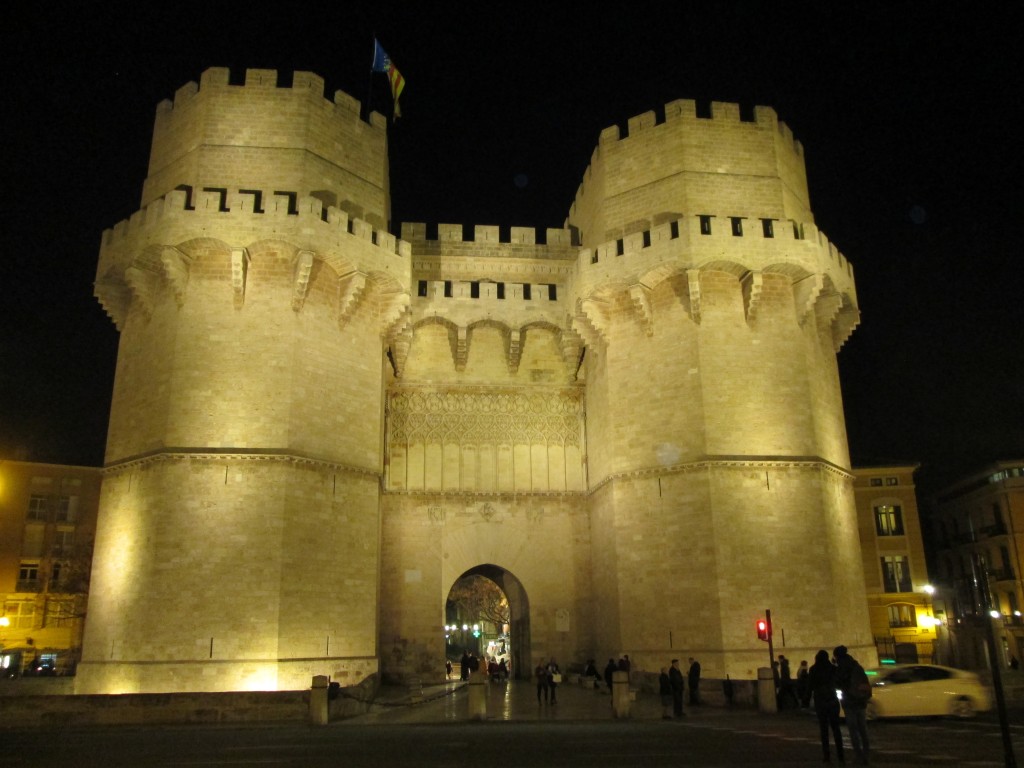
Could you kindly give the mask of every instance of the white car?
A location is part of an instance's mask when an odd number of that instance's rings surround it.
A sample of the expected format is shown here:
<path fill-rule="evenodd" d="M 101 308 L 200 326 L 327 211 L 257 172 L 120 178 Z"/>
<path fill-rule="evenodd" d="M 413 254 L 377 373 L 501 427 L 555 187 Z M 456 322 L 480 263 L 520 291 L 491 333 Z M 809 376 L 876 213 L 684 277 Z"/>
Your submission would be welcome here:
<path fill-rule="evenodd" d="M 891 717 L 940 716 L 971 717 L 977 712 L 989 711 L 992 707 L 992 700 L 988 689 L 976 673 L 944 666 L 925 664 L 905 664 L 888 666 L 866 670 L 872 685 L 872 696 L 867 705 L 868 719 Z"/>

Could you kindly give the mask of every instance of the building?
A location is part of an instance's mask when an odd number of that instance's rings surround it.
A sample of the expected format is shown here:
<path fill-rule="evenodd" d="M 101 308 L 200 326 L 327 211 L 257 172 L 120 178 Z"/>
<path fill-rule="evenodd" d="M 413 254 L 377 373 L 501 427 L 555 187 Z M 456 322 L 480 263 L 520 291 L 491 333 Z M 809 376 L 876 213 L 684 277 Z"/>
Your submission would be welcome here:
<path fill-rule="evenodd" d="M 0 599 L 2 603 L 0 631 L 0 673 L 11 676 L 24 673 L 73 674 L 80 655 L 101 480 L 100 468 L 0 460 Z"/>
<path fill-rule="evenodd" d="M 936 641 L 945 617 L 942 611 L 934 611 L 932 598 L 934 591 L 929 579 L 914 479 L 917 463 L 855 468 L 855 492 L 869 616 L 879 659 L 901 663 L 948 663 Z"/>
<path fill-rule="evenodd" d="M 527 674 L 537 659 L 557 657 L 563 665 L 628 653 L 636 669 L 656 670 L 685 650 L 701 658 L 705 676 L 753 680 L 767 660 L 754 623 L 770 609 L 776 634 L 795 658 L 842 641 L 867 664 L 874 661 L 836 354 L 859 320 L 852 266 L 814 225 L 802 146 L 771 108 L 676 101 L 602 132 L 562 229 L 407 223 L 391 235 L 386 121 L 341 92 L 326 100 L 322 78 L 300 71 L 282 88 L 275 71 L 251 70 L 236 84 L 227 69 L 210 69 L 159 106 L 140 212 L 103 234 L 94 290 L 120 332 L 88 622 L 76 691 L 91 692 L 305 688 L 317 673 L 347 685 L 375 672 L 394 680 L 440 673 L 445 659 L 445 603 L 451 587 L 466 575 L 485 575 L 508 596 L 513 669 Z"/>
<path fill-rule="evenodd" d="M 1000 461 L 964 477 L 938 493 L 931 501 L 933 532 L 935 541 L 938 596 L 948 604 L 950 641 L 957 666 L 987 668 L 989 663 L 986 648 L 989 623 L 992 629 L 999 662 L 1005 666 L 1015 657 L 1020 662 L 1024 657 L 1024 621 L 1020 610 L 1024 600 L 1024 485 L 1024 459 Z"/>

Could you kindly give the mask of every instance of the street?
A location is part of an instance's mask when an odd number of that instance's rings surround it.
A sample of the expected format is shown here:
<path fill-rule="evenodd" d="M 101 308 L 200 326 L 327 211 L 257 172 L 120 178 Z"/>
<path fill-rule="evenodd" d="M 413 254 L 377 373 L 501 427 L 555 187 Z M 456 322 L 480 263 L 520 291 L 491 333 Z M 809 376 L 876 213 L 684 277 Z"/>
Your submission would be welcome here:
<path fill-rule="evenodd" d="M 594 719 L 595 693 L 564 686 L 557 705 L 537 705 L 529 684 L 496 685 L 491 699 L 505 702 L 505 707 L 490 708 L 487 722 L 463 720 L 466 690 L 413 706 L 398 707 L 321 727 L 298 725 L 221 725 L 73 728 L 1 731 L 3 764 L 15 768 L 113 767 L 290 766 L 297 768 L 385 766 L 392 768 L 473 765 L 529 768 L 543 766 L 598 766 L 613 768 L 746 765 L 791 766 L 822 764 L 816 719 L 806 711 L 770 715 L 709 707 L 689 708 L 685 719 L 666 721 L 650 715 L 658 710 L 647 702 L 638 707 L 638 717 L 630 720 Z M 885 721 L 869 723 L 873 764 L 891 766 L 955 765 L 996 767 L 1005 765 L 997 718 L 992 713 L 967 721 L 939 720 Z M 1016 752 L 1024 755 L 1024 726 L 1018 710 L 1011 719 Z"/>

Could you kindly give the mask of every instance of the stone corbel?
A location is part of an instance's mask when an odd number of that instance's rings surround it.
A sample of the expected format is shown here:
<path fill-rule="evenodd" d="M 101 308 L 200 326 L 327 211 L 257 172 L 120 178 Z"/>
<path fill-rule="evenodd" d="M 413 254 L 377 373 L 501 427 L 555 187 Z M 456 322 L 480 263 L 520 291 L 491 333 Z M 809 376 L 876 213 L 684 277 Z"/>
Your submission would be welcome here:
<path fill-rule="evenodd" d="M 465 370 L 468 354 L 468 328 L 459 325 L 456 329 L 454 356 L 456 371 L 461 372 Z"/>
<path fill-rule="evenodd" d="M 606 343 L 608 339 L 607 328 L 609 323 L 608 314 L 609 308 L 606 301 L 595 299 L 585 299 L 579 302 L 580 311 L 582 315 L 593 329 L 599 338 Z"/>
<path fill-rule="evenodd" d="M 382 332 L 386 339 L 396 327 L 400 327 L 408 323 L 408 318 L 410 311 L 411 298 L 407 292 L 397 290 L 393 292 L 380 294 L 379 305 Z"/>
<path fill-rule="evenodd" d="M 749 271 L 741 279 L 741 285 L 747 322 L 750 323 L 755 320 L 759 306 L 763 285 L 763 274 L 760 272 Z"/>
<path fill-rule="evenodd" d="M 859 309 L 853 306 L 847 305 L 841 308 L 837 315 L 835 320 L 832 325 L 833 347 L 837 353 L 855 329 L 860 323 L 860 314 Z"/>
<path fill-rule="evenodd" d="M 130 267 L 125 270 L 124 278 L 132 293 L 133 300 L 140 308 L 146 317 L 150 317 L 152 314 L 159 278 L 155 273 L 149 270 L 136 267 Z"/>
<path fill-rule="evenodd" d="M 517 374 L 521 360 L 523 336 L 521 329 L 514 328 L 509 330 L 508 339 L 508 348 L 507 363 L 508 371 L 512 374 Z"/>
<path fill-rule="evenodd" d="M 565 368 L 568 375 L 568 379 L 571 383 L 576 380 L 578 370 L 580 366 L 580 360 L 583 348 L 583 341 L 580 336 L 571 328 L 561 330 L 559 343 Z"/>
<path fill-rule="evenodd" d="M 835 293 L 820 296 L 814 307 L 816 318 L 819 325 L 826 326 L 831 326 L 833 322 L 836 318 L 843 304 L 842 297 Z"/>
<path fill-rule="evenodd" d="M 688 269 L 686 273 L 688 291 L 689 307 L 687 308 L 691 318 L 695 323 L 700 324 L 701 318 L 701 299 L 700 276 L 700 270 L 696 269 Z"/>
<path fill-rule="evenodd" d="M 812 274 L 792 284 L 797 317 L 802 325 L 811 313 L 824 288 L 824 274 Z"/>
<path fill-rule="evenodd" d="M 391 357 L 396 378 L 401 378 L 406 363 L 413 339 L 413 332 L 411 326 L 407 323 L 394 333 L 391 338 L 390 343 Z"/>
<path fill-rule="evenodd" d="M 354 313 L 360 299 L 366 289 L 366 275 L 357 271 L 353 271 L 339 278 L 338 320 L 339 328 L 343 328 Z"/>
<path fill-rule="evenodd" d="M 94 287 L 94 294 L 108 315 L 114 323 L 118 331 L 122 331 L 131 297 L 130 291 L 124 284 L 107 281 L 98 281 Z"/>
<path fill-rule="evenodd" d="M 647 336 L 653 336 L 653 319 L 650 301 L 650 289 L 641 283 L 633 284 L 629 289 L 629 293 L 634 309 L 636 315 Z"/>
<path fill-rule="evenodd" d="M 173 292 L 177 303 L 179 307 L 184 303 L 185 293 L 189 277 L 189 270 L 192 259 L 176 248 L 168 246 L 161 249 L 160 258 L 164 268 L 164 273 Z"/>
<path fill-rule="evenodd" d="M 234 307 L 239 308 L 243 305 L 247 275 L 247 271 L 250 258 L 245 248 L 231 248 L 231 279 L 234 298 Z"/>
<path fill-rule="evenodd" d="M 307 295 L 313 262 L 313 251 L 300 250 L 296 256 L 293 274 L 293 288 L 292 309 L 297 312 L 301 310 Z"/>

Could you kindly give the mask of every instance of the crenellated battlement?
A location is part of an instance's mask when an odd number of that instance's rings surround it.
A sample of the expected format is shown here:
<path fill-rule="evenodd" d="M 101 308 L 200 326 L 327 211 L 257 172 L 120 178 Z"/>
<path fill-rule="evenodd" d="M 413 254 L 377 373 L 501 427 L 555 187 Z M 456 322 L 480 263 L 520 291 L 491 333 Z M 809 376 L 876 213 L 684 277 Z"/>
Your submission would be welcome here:
<path fill-rule="evenodd" d="M 351 115 L 358 119 L 361 113 L 361 102 L 343 91 L 335 91 L 332 101 L 325 98 L 325 80 L 313 72 L 299 71 L 293 72 L 291 86 L 281 86 L 281 74 L 275 69 L 246 69 L 244 85 L 235 85 L 230 82 L 231 70 L 225 67 L 213 67 L 203 71 L 198 84 L 193 80 L 177 89 L 173 98 L 161 101 L 157 106 L 157 113 L 165 113 L 188 106 L 200 92 L 222 89 L 251 89 L 255 91 L 266 91 L 272 89 L 277 93 L 291 92 L 297 95 L 311 95 L 324 98 L 325 103 L 336 106 L 340 114 Z M 386 119 L 379 112 L 370 114 L 370 124 L 383 129 L 386 125 Z"/>

